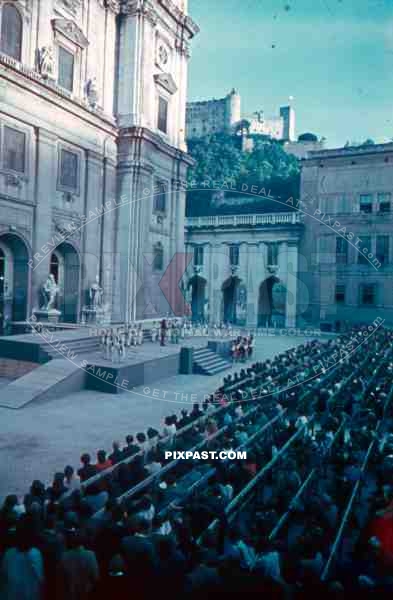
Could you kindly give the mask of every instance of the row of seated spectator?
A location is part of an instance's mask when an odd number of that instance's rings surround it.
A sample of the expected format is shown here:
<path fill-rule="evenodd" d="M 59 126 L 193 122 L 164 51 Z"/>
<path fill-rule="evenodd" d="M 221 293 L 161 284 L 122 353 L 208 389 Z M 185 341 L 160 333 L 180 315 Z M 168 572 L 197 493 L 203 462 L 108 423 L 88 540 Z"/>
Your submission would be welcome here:
<path fill-rule="evenodd" d="M 391 413 L 387 409 L 393 384 L 392 332 L 378 330 L 362 340 L 362 351 L 350 352 L 351 333 L 325 343 L 314 341 L 263 363 L 257 363 L 228 381 L 201 408 L 194 405 L 193 412 L 167 418 L 161 434 L 155 430 L 129 438 L 123 450 L 117 442 L 109 456 L 100 450 L 95 466 L 85 455 L 78 477 L 70 467 L 56 477 L 48 489 L 40 482 L 34 482 L 23 503 L 9 495 L 0 513 L 1 598 L 34 600 L 44 598 L 126 598 L 132 594 L 147 598 L 166 592 L 177 598 L 186 595 L 259 593 L 278 597 L 289 595 L 303 597 L 311 590 L 334 595 L 389 593 L 390 533 L 393 529 L 390 505 L 392 499 L 393 453 Z M 348 537 L 352 543 L 334 565 L 335 580 L 320 580 L 354 484 L 363 483 L 360 503 Z M 247 448 L 247 459 L 238 461 L 166 461 L 166 448 L 194 448 L 223 449 Z M 266 470 L 248 503 L 234 514 L 230 509 L 270 463 L 276 470 Z M 269 533 L 298 494 L 285 525 L 273 539 Z M 370 444 L 375 444 L 369 474 L 362 469 Z M 316 470 L 304 497 L 299 494 L 311 471 Z M 299 385 L 292 386 L 295 371 Z"/>

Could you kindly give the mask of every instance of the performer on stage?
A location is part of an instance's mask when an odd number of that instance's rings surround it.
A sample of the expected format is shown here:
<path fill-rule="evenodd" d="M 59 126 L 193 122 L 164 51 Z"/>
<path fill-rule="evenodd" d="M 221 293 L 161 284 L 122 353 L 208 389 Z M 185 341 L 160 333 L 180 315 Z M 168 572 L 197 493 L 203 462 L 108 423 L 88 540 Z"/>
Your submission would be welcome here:
<path fill-rule="evenodd" d="M 154 320 L 151 330 L 151 340 L 153 343 L 157 342 L 158 338 L 158 329 L 157 324 Z"/>
<path fill-rule="evenodd" d="M 112 351 L 112 330 L 105 334 L 105 356 L 106 360 L 110 360 Z"/>
<path fill-rule="evenodd" d="M 137 343 L 138 345 L 142 345 L 143 341 L 143 333 L 142 324 L 140 323 L 137 330 Z"/>
<path fill-rule="evenodd" d="M 160 326 L 160 344 L 161 346 L 165 346 L 165 341 L 167 333 L 167 324 L 166 319 L 162 319 Z"/>

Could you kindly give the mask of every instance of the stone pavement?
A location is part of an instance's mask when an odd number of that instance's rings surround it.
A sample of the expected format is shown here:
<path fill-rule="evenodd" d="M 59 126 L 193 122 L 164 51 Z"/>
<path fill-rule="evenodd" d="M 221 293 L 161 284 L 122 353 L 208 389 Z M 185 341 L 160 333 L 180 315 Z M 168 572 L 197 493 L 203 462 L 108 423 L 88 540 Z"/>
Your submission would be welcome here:
<path fill-rule="evenodd" d="M 79 468 L 79 458 L 82 452 L 89 451 L 95 459 L 95 452 L 101 448 L 109 450 L 114 439 L 118 439 L 122 442 L 127 434 L 146 430 L 148 426 L 160 428 L 164 417 L 180 410 L 195 401 L 202 402 L 205 394 L 213 393 L 230 370 L 211 377 L 199 375 L 180 375 L 160 380 L 146 390 L 143 386 L 114 395 L 85 390 L 39 404 L 28 405 L 17 412 L 0 408 L 0 502 L 8 493 L 15 493 L 21 496 L 26 492 L 33 479 L 40 479 L 48 484 L 54 472 L 63 469 L 67 463 Z M 306 337 L 257 337 L 254 359 L 263 360 L 304 342 Z M 243 364 L 236 364 L 232 371 L 239 371 Z M 0 380 L 0 394 L 5 392 Z"/>

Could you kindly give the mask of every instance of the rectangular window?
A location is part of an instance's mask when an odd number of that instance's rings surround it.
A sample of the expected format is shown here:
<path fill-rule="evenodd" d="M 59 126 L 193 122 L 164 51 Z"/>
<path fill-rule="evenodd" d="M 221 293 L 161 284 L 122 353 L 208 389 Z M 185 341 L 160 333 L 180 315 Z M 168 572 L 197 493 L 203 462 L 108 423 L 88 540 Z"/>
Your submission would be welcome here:
<path fill-rule="evenodd" d="M 74 77 L 74 55 L 70 52 L 59 46 L 58 51 L 58 84 L 63 88 L 71 92 L 73 91 Z"/>
<path fill-rule="evenodd" d="M 387 213 L 391 212 L 391 194 L 389 193 L 378 193 L 377 199 L 378 201 L 378 212 L 381 213 Z"/>
<path fill-rule="evenodd" d="M 168 101 L 162 97 L 160 96 L 159 95 L 158 104 L 158 129 L 163 132 L 167 134 L 168 109 Z"/>
<path fill-rule="evenodd" d="M 358 257 L 358 261 L 357 259 L 358 264 L 370 264 L 367 255 L 372 252 L 371 247 L 371 238 L 368 236 L 362 236 L 360 237 L 361 241 L 357 246 Z"/>
<path fill-rule="evenodd" d="M 25 160 L 26 134 L 8 126 L 4 126 L 3 135 L 4 135 L 3 148 L 3 168 L 9 170 L 21 173 L 25 173 Z"/>
<path fill-rule="evenodd" d="M 374 306 L 376 303 L 376 284 L 361 284 L 360 287 L 360 301 L 361 305 L 368 306 Z"/>
<path fill-rule="evenodd" d="M 269 243 L 268 246 L 268 265 L 272 266 L 277 265 L 278 259 L 278 244 L 276 243 Z"/>
<path fill-rule="evenodd" d="M 364 195 L 360 195 L 360 212 L 365 213 L 372 213 L 372 195 L 370 194 L 362 194 Z"/>
<path fill-rule="evenodd" d="M 381 264 L 387 264 L 389 261 L 389 235 L 380 235 L 382 236 L 377 236 L 376 241 L 376 258 Z"/>
<path fill-rule="evenodd" d="M 231 245 L 230 248 L 230 265 L 233 266 L 238 266 L 239 264 L 239 246 L 237 245 Z"/>
<path fill-rule="evenodd" d="M 341 304 L 345 303 L 345 286 L 343 285 L 336 285 L 335 292 L 335 300 L 336 304 Z"/>
<path fill-rule="evenodd" d="M 348 243 L 346 239 L 340 236 L 339 236 L 337 237 L 336 238 L 336 263 L 339 264 L 347 264 L 348 260 Z"/>
<path fill-rule="evenodd" d="M 204 250 L 203 246 L 195 246 L 194 249 L 194 265 L 197 266 L 203 266 L 204 258 Z"/>
<path fill-rule="evenodd" d="M 154 211 L 157 212 L 165 212 L 166 208 L 166 188 L 165 184 L 161 183 L 158 183 L 156 188 L 156 192 L 154 195 Z"/>
<path fill-rule="evenodd" d="M 79 158 L 77 154 L 68 150 L 62 149 L 60 151 L 60 176 L 59 178 L 60 186 L 69 190 L 76 191 L 78 188 L 78 158 Z"/>

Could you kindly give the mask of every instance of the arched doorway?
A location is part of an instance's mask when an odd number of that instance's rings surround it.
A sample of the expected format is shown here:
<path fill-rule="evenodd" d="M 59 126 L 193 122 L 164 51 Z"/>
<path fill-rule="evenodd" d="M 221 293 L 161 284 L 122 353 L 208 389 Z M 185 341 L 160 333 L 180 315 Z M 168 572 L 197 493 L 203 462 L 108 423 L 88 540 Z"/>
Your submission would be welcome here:
<path fill-rule="evenodd" d="M 206 318 L 205 307 L 206 309 L 206 288 L 207 280 L 200 276 L 196 275 L 189 280 L 188 289 L 191 289 L 191 306 L 192 322 L 205 322 Z"/>
<path fill-rule="evenodd" d="M 25 321 L 27 314 L 29 275 L 28 267 L 29 253 L 25 242 L 18 236 L 14 234 L 8 233 L 0 236 L 0 332 L 4 334 L 6 322 L 17 321 Z"/>
<path fill-rule="evenodd" d="M 62 242 L 53 252 L 50 259 L 50 273 L 54 275 L 55 280 L 59 287 L 59 294 L 56 308 L 61 311 L 61 320 L 65 322 L 77 322 L 78 318 L 78 313 L 80 281 L 80 262 L 78 254 L 74 247 L 66 242 Z"/>
<path fill-rule="evenodd" d="M 241 283 L 241 279 L 235 276 L 231 276 L 224 282 L 222 286 L 223 302 L 223 321 L 226 323 L 237 324 L 238 315 L 239 293 L 239 287 Z"/>
<path fill-rule="evenodd" d="M 259 290 L 258 311 L 258 326 L 264 327 L 271 326 L 275 323 L 281 326 L 285 326 L 286 300 L 286 288 L 277 277 L 271 276 L 264 280 L 260 286 Z"/>

